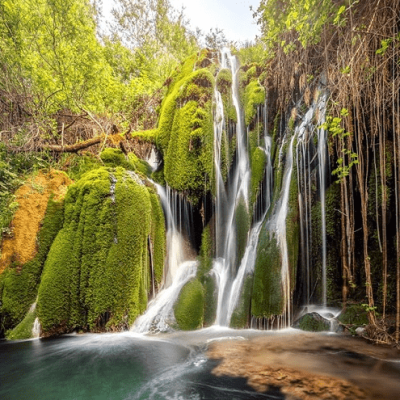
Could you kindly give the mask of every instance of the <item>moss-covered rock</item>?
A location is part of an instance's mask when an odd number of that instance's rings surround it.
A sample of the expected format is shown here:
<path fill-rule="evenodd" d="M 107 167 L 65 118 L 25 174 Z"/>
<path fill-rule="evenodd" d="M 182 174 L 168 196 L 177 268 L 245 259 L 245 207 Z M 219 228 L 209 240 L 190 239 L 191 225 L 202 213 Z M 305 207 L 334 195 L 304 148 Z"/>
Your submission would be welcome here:
<path fill-rule="evenodd" d="M 241 288 L 241 292 L 238 304 L 235 309 L 233 313 L 231 318 L 230 325 L 233 328 L 246 328 L 251 314 L 251 301 L 253 285 L 253 275 L 247 275 L 244 279 L 243 287 Z"/>
<path fill-rule="evenodd" d="M 154 207 L 156 200 L 153 193 L 144 184 L 136 174 L 119 167 L 112 170 L 104 167 L 85 174 L 76 184 L 70 187 L 65 200 L 65 218 L 63 227 L 55 239 L 46 261 L 39 290 L 38 305 L 38 315 L 45 335 L 67 332 L 77 329 L 96 331 L 125 329 L 130 326 L 138 315 L 144 311 L 147 305 L 147 295 L 150 288 L 151 274 L 148 244 L 150 239 L 153 244 L 153 257 L 156 279 L 160 280 L 165 242 L 162 226 L 164 222 L 159 204 Z"/>
<path fill-rule="evenodd" d="M 244 199 L 241 197 L 235 211 L 236 240 L 236 267 L 238 268 L 241 260 L 245 252 L 247 244 L 248 237 L 248 233 L 250 229 L 251 221 L 251 217 L 249 212 L 248 207 Z"/>
<path fill-rule="evenodd" d="M 267 229 L 267 223 L 264 223 L 259 239 L 257 250 L 257 256 L 255 266 L 254 282 L 251 307 L 252 315 L 259 317 L 264 317 L 268 318 L 273 315 L 281 315 L 284 309 L 284 302 L 282 288 L 281 265 L 281 259 L 279 247 L 276 239 Z"/>
<path fill-rule="evenodd" d="M 297 325 L 295 326 L 304 331 L 318 332 L 325 331 L 329 331 L 330 329 L 330 325 L 329 321 L 324 318 L 317 313 L 312 312 L 314 313 L 309 313 L 302 316 L 296 324 Z"/>
<path fill-rule="evenodd" d="M 213 169 L 212 156 L 213 139 L 212 96 L 214 84 L 214 79 L 211 73 L 204 68 L 190 73 L 175 84 L 174 88 L 166 98 L 161 109 L 158 132 L 158 144 L 164 156 L 164 173 L 165 181 L 173 188 L 187 193 L 190 200 L 196 204 L 203 193 L 210 189 L 210 179 L 206 180 L 205 176 L 211 177 Z"/>
<path fill-rule="evenodd" d="M 192 330 L 200 328 L 203 323 L 203 318 L 204 298 L 203 287 L 198 279 L 194 279 L 186 284 L 182 289 L 178 299 L 174 306 L 174 312 L 178 327 L 182 330 Z"/>
<path fill-rule="evenodd" d="M 267 159 L 266 155 L 264 150 L 259 147 L 257 147 L 252 151 L 251 158 L 251 205 L 255 203 L 258 194 L 260 190 L 260 184 L 264 177 L 264 172 Z"/>

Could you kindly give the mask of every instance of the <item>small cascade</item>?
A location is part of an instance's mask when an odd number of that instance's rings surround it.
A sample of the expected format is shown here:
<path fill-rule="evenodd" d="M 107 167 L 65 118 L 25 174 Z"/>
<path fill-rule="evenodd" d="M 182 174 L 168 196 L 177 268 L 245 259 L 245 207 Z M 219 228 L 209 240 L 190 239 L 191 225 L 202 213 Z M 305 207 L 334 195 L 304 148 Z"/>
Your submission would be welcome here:
<path fill-rule="evenodd" d="M 167 228 L 167 257 L 164 272 L 164 280 L 162 284 L 162 289 L 157 295 L 149 304 L 145 313 L 136 320 L 131 330 L 140 333 L 144 333 L 149 331 L 156 332 L 164 332 L 170 330 L 175 321 L 173 311 L 173 307 L 183 286 L 196 276 L 197 266 L 197 261 L 188 261 L 189 257 L 187 247 L 189 247 L 186 237 L 190 238 L 191 232 L 191 226 L 192 210 L 190 204 L 186 202 L 181 195 L 167 186 L 167 189 L 153 182 L 160 197 L 164 212 Z"/>
<path fill-rule="evenodd" d="M 171 285 L 159 292 L 155 299 L 150 302 L 145 314 L 139 317 L 131 330 L 138 333 L 145 333 L 150 331 L 155 333 L 160 332 L 164 332 L 170 330 L 175 321 L 173 307 L 178 297 L 181 290 L 186 283 L 196 276 L 197 266 L 197 261 L 186 261 L 180 265 L 174 278 Z"/>
<path fill-rule="evenodd" d="M 33 324 L 31 333 L 31 337 L 34 338 L 39 338 L 41 333 L 41 325 L 38 317 L 36 317 Z M 32 304 L 28 312 L 30 314 L 32 314 L 36 312 L 37 300 Z"/>
<path fill-rule="evenodd" d="M 178 269 L 186 258 L 185 251 L 185 243 L 184 234 L 190 237 L 191 231 L 191 224 L 192 212 L 190 204 L 185 201 L 181 195 L 167 186 L 166 189 L 159 184 L 155 184 L 158 193 L 160 197 L 164 212 L 167 228 L 167 254 L 166 269 L 164 275 L 164 281 L 162 286 L 166 288 L 171 285 L 173 281 Z"/>
<path fill-rule="evenodd" d="M 289 196 L 293 167 L 293 144 L 297 134 L 294 134 L 291 139 L 289 145 L 286 159 L 285 170 L 282 187 L 281 195 L 276 208 L 272 216 L 267 224 L 268 231 L 276 236 L 277 242 L 280 250 L 281 258 L 281 279 L 284 307 L 282 315 L 283 317 L 283 321 L 279 320 L 278 329 L 285 327 L 290 326 L 291 322 L 291 284 L 289 264 L 288 246 L 286 236 L 286 220 L 288 209 Z"/>
<path fill-rule="evenodd" d="M 41 333 L 41 325 L 38 317 L 36 317 L 33 325 L 32 332 L 32 338 L 39 338 Z"/>

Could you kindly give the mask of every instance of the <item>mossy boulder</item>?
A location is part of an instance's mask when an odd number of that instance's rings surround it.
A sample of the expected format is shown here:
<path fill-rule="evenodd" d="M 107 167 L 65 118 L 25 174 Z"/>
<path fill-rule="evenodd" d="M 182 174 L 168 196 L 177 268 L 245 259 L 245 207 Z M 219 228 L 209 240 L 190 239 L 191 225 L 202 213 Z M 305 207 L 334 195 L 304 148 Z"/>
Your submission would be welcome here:
<path fill-rule="evenodd" d="M 178 299 L 174 306 L 174 311 L 177 324 L 179 329 L 184 330 L 194 330 L 200 328 L 203 323 L 203 318 L 204 298 L 203 287 L 198 279 L 194 279 L 186 284 L 182 289 Z"/>
<path fill-rule="evenodd" d="M 244 103 L 245 121 L 246 125 L 250 125 L 256 115 L 257 111 L 257 106 L 263 105 L 265 102 L 265 96 L 266 96 L 264 87 L 256 80 L 253 80 L 246 86 L 244 94 Z"/>
<path fill-rule="evenodd" d="M 115 168 L 103 167 L 86 173 L 80 180 L 70 187 L 65 200 L 65 214 L 64 223 L 51 248 L 45 264 L 39 291 L 37 312 L 44 335 L 49 335 L 67 332 L 77 329 L 94 331 L 119 330 L 128 328 L 139 314 L 146 310 L 148 293 L 151 287 L 151 273 L 148 242 L 152 243 L 154 270 L 156 283 L 160 281 L 165 248 L 164 221 L 161 210 L 152 188 L 147 187 L 137 174 L 119 167 Z"/>
<path fill-rule="evenodd" d="M 6 332 L 6 338 L 9 340 L 22 340 L 32 338 L 32 332 L 34 324 L 36 317 L 36 310 L 29 310 L 23 320 L 12 330 Z"/>
<path fill-rule="evenodd" d="M 295 327 L 296 327 L 304 331 L 318 332 L 325 331 L 330 331 L 330 322 L 326 319 L 317 313 L 313 312 L 312 313 L 308 313 L 304 315 L 296 322 Z"/>
<path fill-rule="evenodd" d="M 260 190 L 260 184 L 264 177 L 265 166 L 267 161 L 267 158 L 264 150 L 260 147 L 256 147 L 252 152 L 251 157 L 251 198 L 250 202 L 252 206 L 255 202 L 258 194 Z"/>

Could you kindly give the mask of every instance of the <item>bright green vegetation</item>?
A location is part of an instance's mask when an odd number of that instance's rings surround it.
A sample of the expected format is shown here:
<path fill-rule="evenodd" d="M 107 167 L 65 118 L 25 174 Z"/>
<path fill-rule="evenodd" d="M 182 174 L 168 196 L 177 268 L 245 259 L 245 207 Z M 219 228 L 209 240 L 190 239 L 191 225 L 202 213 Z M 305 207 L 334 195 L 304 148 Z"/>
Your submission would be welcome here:
<path fill-rule="evenodd" d="M 21 266 L 16 261 L 4 271 L 0 276 L 0 294 L 1 304 L 0 313 L 2 329 L 7 330 L 11 329 L 21 322 L 31 306 L 35 301 L 37 295 L 43 267 L 50 248 L 63 223 L 63 202 L 58 202 L 50 198 L 48 204 L 45 217 L 37 238 L 37 247 L 38 251 L 34 259 Z"/>
<path fill-rule="evenodd" d="M 203 193 L 209 189 L 209 181 L 205 180 L 205 176 L 211 177 L 213 169 L 212 157 L 213 135 L 213 127 L 211 102 L 214 84 L 214 79 L 211 73 L 204 68 L 193 72 L 176 82 L 171 91 L 165 99 L 160 113 L 158 143 L 163 152 L 165 167 L 164 171 L 165 181 L 174 189 L 188 193 L 189 198 L 195 205 Z"/>
<path fill-rule="evenodd" d="M 260 83 L 256 80 L 252 80 L 246 87 L 244 94 L 244 103 L 245 121 L 246 125 L 250 125 L 250 124 L 254 119 L 256 115 L 257 111 L 257 106 L 264 104 L 265 100 L 265 91 L 264 87 L 260 85 Z M 251 68 L 247 73 L 252 70 Z"/>
<path fill-rule="evenodd" d="M 245 328 L 248 324 L 250 313 L 251 300 L 252 296 L 253 280 L 253 275 L 249 275 L 245 277 L 238 304 L 232 315 L 230 325 L 233 328 Z"/>
<path fill-rule="evenodd" d="M 248 235 L 251 223 L 251 216 L 248 209 L 246 204 L 243 198 L 241 198 L 236 208 L 235 218 L 236 234 L 236 268 L 238 268 L 245 251 L 247 243 Z"/>
<path fill-rule="evenodd" d="M 129 327 L 138 315 L 144 311 L 147 305 L 147 295 L 151 285 L 151 275 L 148 244 L 149 238 L 153 246 L 153 262 L 156 279 L 159 283 L 165 249 L 164 222 L 159 203 L 157 205 L 153 189 L 146 187 L 134 172 L 128 172 L 119 166 L 113 169 L 103 167 L 87 173 L 76 183 L 70 187 L 65 200 L 65 217 L 63 226 L 56 238 L 46 261 L 39 290 L 38 305 L 38 314 L 44 334 L 55 334 L 79 329 L 95 331 L 123 329 Z"/>
<path fill-rule="evenodd" d="M 298 38 L 303 47 L 319 42 L 322 30 L 325 24 L 330 21 L 341 24 L 341 15 L 345 9 L 345 6 L 339 8 L 330 0 L 306 0 L 286 1 L 284 7 L 280 7 L 280 0 L 262 0 L 259 7 L 258 14 L 258 20 L 261 26 L 263 41 L 271 52 L 269 56 L 273 55 L 272 51 L 273 47 L 278 45 L 282 47 L 286 53 L 296 50 L 294 42 L 282 41 L 283 35 L 294 30 L 298 35 Z M 297 36 L 293 35 L 293 38 Z"/>
<path fill-rule="evenodd" d="M 213 247 L 213 243 L 209 224 L 204 229 L 202 235 L 202 239 L 199 257 L 199 265 L 197 271 L 197 277 L 203 286 L 204 294 L 204 326 L 209 326 L 213 324 L 216 317 L 217 297 L 215 280 L 213 276 L 209 274 L 212 267 Z"/>
<path fill-rule="evenodd" d="M 282 314 L 284 305 L 283 302 L 282 283 L 281 272 L 281 258 L 277 240 L 273 235 L 269 233 L 264 222 L 260 236 L 257 249 L 252 300 L 251 307 L 252 315 L 258 317 L 269 317 L 273 315 L 278 315 Z"/>
<path fill-rule="evenodd" d="M 24 319 L 12 330 L 7 332 L 6 334 L 6 338 L 10 340 L 19 340 L 28 339 L 32 337 L 32 331 L 35 319 L 36 319 L 36 310 L 32 311 L 29 310 Z"/>
<path fill-rule="evenodd" d="M 317 314 L 307 314 L 300 318 L 299 323 L 299 328 L 304 331 L 318 332 L 323 331 L 328 331 L 330 330 L 330 326 L 329 322 L 325 320 Z"/>
<path fill-rule="evenodd" d="M 260 184 L 264 177 L 264 172 L 267 159 L 264 150 L 257 146 L 253 151 L 251 155 L 251 198 L 250 203 L 253 205 L 255 202 L 260 189 Z"/>
<path fill-rule="evenodd" d="M 178 299 L 174 307 L 175 316 L 179 329 L 184 330 L 192 330 L 200 328 L 203 323 L 203 312 L 204 298 L 203 287 L 198 279 L 194 279 L 186 284 L 182 289 Z"/>
<path fill-rule="evenodd" d="M 126 157 L 122 151 L 123 150 L 112 148 L 105 148 L 100 155 L 100 157 L 106 167 L 115 167 L 120 166 L 126 169 L 134 171 L 140 173 L 144 176 L 149 176 L 151 173 L 151 169 L 147 162 L 140 159 L 133 153 L 129 153 Z"/>

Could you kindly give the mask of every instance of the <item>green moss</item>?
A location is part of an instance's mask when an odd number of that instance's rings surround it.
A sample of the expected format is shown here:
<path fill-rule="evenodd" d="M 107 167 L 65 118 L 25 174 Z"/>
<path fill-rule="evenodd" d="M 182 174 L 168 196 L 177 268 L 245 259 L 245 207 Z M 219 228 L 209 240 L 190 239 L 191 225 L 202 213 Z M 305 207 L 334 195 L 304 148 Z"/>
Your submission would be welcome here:
<path fill-rule="evenodd" d="M 236 230 L 236 247 L 237 251 L 236 262 L 236 266 L 239 267 L 240 263 L 245 251 L 247 243 L 249 228 L 250 230 L 251 217 L 246 204 L 243 198 L 241 198 L 236 208 L 235 216 Z"/>
<path fill-rule="evenodd" d="M 330 326 L 329 322 L 318 316 L 318 314 L 314 315 L 314 316 L 310 314 L 305 314 L 299 321 L 299 328 L 304 331 L 319 332 L 324 331 L 328 331 L 330 330 Z"/>
<path fill-rule="evenodd" d="M 160 201 L 158 196 L 156 193 L 149 190 L 150 195 L 151 207 L 151 238 L 153 254 L 154 276 L 157 287 L 160 285 L 162 278 L 164 265 L 164 261 L 166 253 L 166 241 L 165 222 L 164 215 Z"/>
<path fill-rule="evenodd" d="M 213 136 L 213 124 L 211 104 L 214 83 L 214 79 L 208 70 L 203 69 L 191 73 L 176 84 L 173 91 L 166 98 L 162 108 L 159 123 L 159 129 L 158 144 L 164 156 L 164 177 L 169 186 L 177 190 L 186 192 L 190 200 L 196 204 L 205 191 L 210 190 L 210 179 L 205 179 L 212 176 L 213 168 L 212 158 Z"/>
<path fill-rule="evenodd" d="M 148 142 L 155 144 L 156 144 L 157 140 L 158 133 L 158 129 L 150 129 L 152 130 L 138 131 L 137 131 L 131 134 L 132 138 L 138 138 L 143 141 Z"/>
<path fill-rule="evenodd" d="M 5 337 L 9 340 L 21 340 L 28 339 L 32 337 L 32 331 L 35 319 L 36 319 L 36 310 L 34 311 L 28 311 L 28 312 L 23 320 L 12 330 L 7 332 Z"/>
<path fill-rule="evenodd" d="M 198 279 L 194 279 L 186 284 L 182 289 L 178 299 L 174 306 L 174 310 L 175 316 L 179 329 L 184 330 L 192 330 L 200 328 L 203 323 L 203 318 L 204 298 L 203 287 Z"/>
<path fill-rule="evenodd" d="M 249 83 L 246 87 L 244 97 L 244 103 L 245 121 L 246 125 L 250 125 L 256 115 L 258 105 L 263 105 L 265 101 L 265 89 L 257 82 L 259 81 L 254 80 Z"/>
<path fill-rule="evenodd" d="M 204 276 L 202 280 L 204 291 L 204 326 L 210 326 L 214 324 L 216 317 L 217 306 L 218 296 L 217 289 L 214 277 L 209 274 Z"/>
<path fill-rule="evenodd" d="M 0 286 L 1 308 L 1 325 L 4 330 L 8 330 L 13 328 L 22 321 L 31 306 L 34 302 L 37 296 L 42 269 L 51 245 L 62 226 L 63 220 L 63 202 L 57 202 L 51 197 L 48 203 L 45 216 L 43 220 L 42 225 L 37 237 L 37 253 L 34 259 L 23 265 L 19 265 L 15 263 L 6 269 L 1 276 Z"/>
<path fill-rule="evenodd" d="M 338 316 L 338 320 L 344 324 L 348 324 L 362 326 L 360 325 L 365 325 L 369 324 L 367 314 L 365 310 L 361 305 L 355 304 L 353 305 L 349 305 L 347 306 L 345 311 L 341 313 L 339 317 Z"/>
<path fill-rule="evenodd" d="M 133 170 L 134 166 L 132 162 L 131 163 L 124 154 L 121 149 L 113 148 L 105 148 L 100 155 L 100 157 L 106 167 L 115 167 L 120 166 L 127 169 Z"/>
<path fill-rule="evenodd" d="M 239 303 L 233 313 L 231 318 L 230 325 L 233 328 L 243 328 L 247 327 L 250 316 L 250 310 L 252 293 L 253 285 L 253 275 L 249 275 L 245 277 L 239 300 Z"/>
<path fill-rule="evenodd" d="M 278 315 L 282 314 L 284 305 L 283 300 L 281 270 L 281 262 L 280 251 L 278 246 L 277 239 L 268 232 L 266 224 L 264 222 L 260 236 L 257 250 L 257 254 L 255 266 L 254 282 L 251 306 L 252 315 L 259 317 L 269 317 L 273 315 Z"/>
<path fill-rule="evenodd" d="M 38 306 L 38 314 L 44 333 L 51 334 L 70 331 L 74 329 L 89 329 L 93 331 L 123 329 L 129 327 L 138 315 L 145 310 L 150 282 L 150 262 L 148 252 L 148 239 L 150 235 L 153 245 L 156 280 L 160 278 L 160 266 L 165 244 L 163 236 L 161 212 L 160 207 L 154 207 L 156 198 L 134 173 L 119 167 L 113 169 L 102 168 L 90 172 L 69 188 L 65 202 L 65 219 L 63 227 L 57 236 L 47 258 L 39 291 Z M 113 196 L 110 188 L 115 185 Z"/>
<path fill-rule="evenodd" d="M 202 238 L 199 256 L 199 266 L 197 270 L 197 276 L 200 280 L 210 271 L 212 266 L 213 246 L 211 234 L 209 224 L 204 229 L 202 233 Z"/>
<path fill-rule="evenodd" d="M 91 170 L 99 168 L 102 164 L 101 160 L 97 157 L 89 153 L 82 155 L 63 155 L 63 160 L 60 161 L 61 167 L 67 171 L 68 175 L 71 179 L 75 181 L 80 179 L 84 174 Z"/>
<path fill-rule="evenodd" d="M 152 170 L 149 164 L 145 161 L 137 157 L 135 153 L 132 152 L 128 154 L 128 158 L 129 162 L 133 165 L 133 170 L 139 173 L 140 173 L 144 176 L 150 177 L 152 173 Z"/>
<path fill-rule="evenodd" d="M 255 202 L 260 189 L 260 184 L 263 180 L 265 167 L 267 159 L 264 150 L 257 146 L 251 154 L 251 204 L 252 206 Z"/>
<path fill-rule="evenodd" d="M 288 209 L 286 221 L 286 236 L 288 252 L 291 283 L 291 290 L 294 291 L 296 280 L 299 246 L 300 233 L 299 220 L 298 188 L 297 173 L 297 165 L 294 159 L 293 161 L 293 168 L 292 172 L 289 192 Z M 296 148 L 296 142 L 292 145 Z"/>
<path fill-rule="evenodd" d="M 216 80 L 216 86 L 218 91 L 222 94 L 228 94 L 231 92 L 232 84 L 232 75 L 231 70 L 227 69 L 221 69 L 218 74 Z"/>

